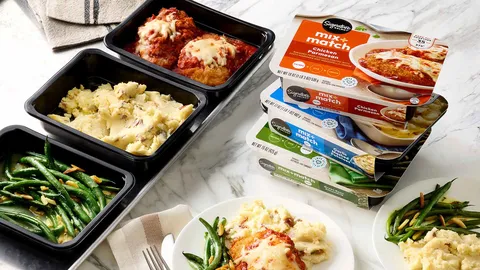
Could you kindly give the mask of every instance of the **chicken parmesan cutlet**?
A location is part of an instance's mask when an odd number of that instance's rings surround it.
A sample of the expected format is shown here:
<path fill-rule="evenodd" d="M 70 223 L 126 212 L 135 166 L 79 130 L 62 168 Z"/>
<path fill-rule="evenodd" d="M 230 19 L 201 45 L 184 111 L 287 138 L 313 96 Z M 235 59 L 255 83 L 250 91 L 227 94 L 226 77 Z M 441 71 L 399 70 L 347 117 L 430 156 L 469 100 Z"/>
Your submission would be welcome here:
<path fill-rule="evenodd" d="M 188 42 L 181 51 L 175 71 L 180 74 L 207 85 L 212 86 L 216 86 L 225 83 L 236 70 L 247 61 L 250 56 L 254 54 L 256 48 L 241 41 L 218 35 L 209 33 L 196 38 Z"/>
<path fill-rule="evenodd" d="M 367 53 L 364 58 L 359 59 L 359 64 L 375 73 L 388 78 L 402 82 L 426 86 L 434 86 L 438 78 L 442 65 L 440 63 L 416 57 L 412 55 L 402 53 L 396 49 L 376 49 Z"/>
<path fill-rule="evenodd" d="M 180 52 L 186 43 L 198 36 L 202 32 L 196 26 L 193 19 L 187 15 L 184 11 L 173 8 L 162 8 L 157 16 L 153 15 L 142 25 L 138 29 L 138 35 L 137 40 L 132 47 L 127 49 L 148 61 L 165 68 L 170 69 L 174 67 L 177 61 Z"/>
<path fill-rule="evenodd" d="M 438 45 L 433 45 L 431 48 L 427 49 L 417 49 L 410 47 L 406 47 L 400 50 L 399 51 L 405 54 L 414 56 L 423 59 L 440 63 L 443 63 L 445 59 L 448 52 L 448 48 L 446 46 Z"/>
<path fill-rule="evenodd" d="M 229 252 L 236 266 L 235 270 L 253 270 L 257 269 L 270 270 L 307 270 L 306 264 L 302 260 L 299 251 L 295 248 L 295 244 L 288 235 L 268 229 L 266 229 L 251 235 L 235 239 L 230 248 Z"/>

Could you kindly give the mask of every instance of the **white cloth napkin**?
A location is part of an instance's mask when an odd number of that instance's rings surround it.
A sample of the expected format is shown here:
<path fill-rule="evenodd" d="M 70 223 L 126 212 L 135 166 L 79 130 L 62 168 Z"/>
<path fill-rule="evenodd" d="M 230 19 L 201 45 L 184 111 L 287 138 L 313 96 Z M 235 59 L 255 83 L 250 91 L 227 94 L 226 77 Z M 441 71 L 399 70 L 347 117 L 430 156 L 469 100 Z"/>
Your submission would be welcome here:
<path fill-rule="evenodd" d="M 148 269 L 148 265 L 143 255 L 142 251 L 152 245 L 156 245 L 159 251 L 163 240 L 164 236 L 171 233 L 175 239 L 183 228 L 192 218 L 192 216 L 188 206 L 184 205 L 179 205 L 171 209 L 162 212 L 145 215 L 135 219 L 128 221 L 117 230 L 108 236 L 107 239 L 116 260 L 121 270 L 126 269 L 130 270 L 143 269 Z"/>
<path fill-rule="evenodd" d="M 82 24 L 107 24 L 118 23 L 122 21 L 136 9 L 141 4 L 146 0 L 47 0 L 46 9 L 46 13 L 48 17 L 67 22 Z"/>

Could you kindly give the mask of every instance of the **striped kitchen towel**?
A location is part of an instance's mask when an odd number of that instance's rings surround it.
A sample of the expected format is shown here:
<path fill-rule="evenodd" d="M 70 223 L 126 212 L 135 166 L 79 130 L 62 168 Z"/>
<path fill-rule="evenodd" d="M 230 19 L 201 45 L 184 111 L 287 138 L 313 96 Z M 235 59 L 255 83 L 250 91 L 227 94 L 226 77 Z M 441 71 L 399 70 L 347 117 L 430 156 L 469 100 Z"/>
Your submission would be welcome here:
<path fill-rule="evenodd" d="M 33 12 L 37 20 L 41 24 L 47 40 L 53 50 L 63 49 L 101 39 L 115 26 L 114 24 L 98 25 L 88 25 L 76 24 L 62 21 L 51 18 L 46 15 L 46 10 L 47 0 L 27 0 L 28 5 Z M 68 10 L 64 12 L 68 14 Z"/>
<path fill-rule="evenodd" d="M 111 248 L 120 270 L 148 269 L 147 263 L 143 255 L 142 251 L 153 245 L 155 245 L 160 252 L 163 239 L 167 234 L 172 234 L 175 240 L 183 228 L 192 218 L 188 205 L 179 205 L 171 209 L 156 213 L 148 214 L 126 222 L 125 224 L 120 225 L 120 228 L 109 235 L 107 240 Z"/>
<path fill-rule="evenodd" d="M 46 13 L 48 17 L 67 22 L 87 25 L 91 24 L 95 25 L 100 24 L 107 24 L 118 23 L 122 21 L 136 9 L 141 4 L 146 0 L 47 0 L 46 9 Z"/>

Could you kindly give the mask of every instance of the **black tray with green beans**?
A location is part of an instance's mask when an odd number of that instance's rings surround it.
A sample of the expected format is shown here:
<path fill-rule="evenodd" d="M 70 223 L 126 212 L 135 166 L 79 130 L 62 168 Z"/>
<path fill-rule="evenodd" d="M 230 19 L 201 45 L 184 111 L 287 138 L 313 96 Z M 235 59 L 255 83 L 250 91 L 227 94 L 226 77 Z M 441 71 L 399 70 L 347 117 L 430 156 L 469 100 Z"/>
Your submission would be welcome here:
<path fill-rule="evenodd" d="M 99 222 L 108 215 L 109 211 L 115 207 L 134 185 L 134 178 L 132 174 L 53 140 L 22 126 L 11 126 L 0 131 L 0 143 L 3 168 L 0 179 L 0 229 L 8 230 L 35 243 L 53 250 L 71 250 L 80 243 Z"/>

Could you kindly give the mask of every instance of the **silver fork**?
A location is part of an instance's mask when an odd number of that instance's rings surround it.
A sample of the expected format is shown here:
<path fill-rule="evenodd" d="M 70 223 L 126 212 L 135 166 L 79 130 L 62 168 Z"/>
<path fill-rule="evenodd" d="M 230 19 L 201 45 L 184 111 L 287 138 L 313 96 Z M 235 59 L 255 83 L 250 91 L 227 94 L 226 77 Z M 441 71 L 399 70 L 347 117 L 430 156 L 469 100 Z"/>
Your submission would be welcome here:
<path fill-rule="evenodd" d="M 166 262 L 160 253 L 155 245 L 153 245 L 146 249 L 142 251 L 142 252 L 147 263 L 150 269 L 151 270 L 170 270 Z"/>

